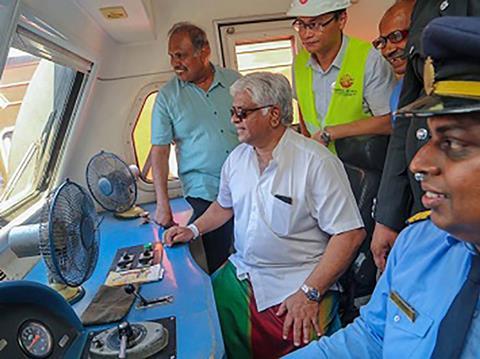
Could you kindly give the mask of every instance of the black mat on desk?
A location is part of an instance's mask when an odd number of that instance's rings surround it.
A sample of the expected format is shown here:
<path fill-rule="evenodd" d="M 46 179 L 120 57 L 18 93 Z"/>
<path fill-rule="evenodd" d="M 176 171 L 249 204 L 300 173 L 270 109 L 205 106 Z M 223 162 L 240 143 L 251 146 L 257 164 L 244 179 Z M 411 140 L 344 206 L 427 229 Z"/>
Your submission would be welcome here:
<path fill-rule="evenodd" d="M 81 320 L 84 325 L 97 325 L 106 324 L 119 321 L 127 315 L 135 299 L 133 295 L 126 293 L 123 287 L 110 287 L 102 285 L 89 305 L 82 315 Z"/>
<path fill-rule="evenodd" d="M 176 319 L 173 315 L 172 317 L 158 319 L 156 320 L 149 320 L 150 322 L 154 322 L 162 324 L 168 331 L 169 335 L 168 342 L 167 346 L 159 353 L 144 359 L 174 359 L 177 357 L 176 344 Z M 89 332 L 89 337 L 83 351 L 81 359 L 89 359 L 89 351 L 91 340 L 102 331 Z M 130 323 L 135 325 L 135 322 Z"/>

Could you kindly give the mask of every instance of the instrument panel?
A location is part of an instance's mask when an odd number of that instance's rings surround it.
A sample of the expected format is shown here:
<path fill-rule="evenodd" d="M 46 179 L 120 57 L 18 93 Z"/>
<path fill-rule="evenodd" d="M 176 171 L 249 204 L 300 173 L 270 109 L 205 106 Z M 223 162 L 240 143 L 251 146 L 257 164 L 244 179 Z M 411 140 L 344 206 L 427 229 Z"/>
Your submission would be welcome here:
<path fill-rule="evenodd" d="M 33 359 L 56 358 L 64 358 L 72 347 L 82 338 L 81 323 L 67 302 L 50 288 L 36 283 L 25 281 L 1 283 L 0 288 L 0 311 L 1 315 L 0 338 L 0 358 L 26 358 Z"/>
<path fill-rule="evenodd" d="M 40 321 L 28 320 L 20 326 L 17 338 L 20 347 L 29 358 L 39 359 L 46 358 L 52 353 L 53 347 L 53 337 L 51 331 L 45 324 Z"/>

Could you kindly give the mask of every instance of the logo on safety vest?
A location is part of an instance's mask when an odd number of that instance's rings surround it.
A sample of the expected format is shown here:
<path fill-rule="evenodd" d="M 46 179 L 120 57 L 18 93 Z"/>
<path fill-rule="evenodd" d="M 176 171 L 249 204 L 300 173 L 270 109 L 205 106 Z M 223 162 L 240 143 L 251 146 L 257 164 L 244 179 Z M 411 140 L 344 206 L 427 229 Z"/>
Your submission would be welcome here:
<path fill-rule="evenodd" d="M 299 0 L 300 4 L 305 5 L 308 1 L 309 0 Z"/>
<path fill-rule="evenodd" d="M 350 88 L 353 84 L 354 83 L 354 79 L 348 74 L 346 74 L 341 77 L 340 82 L 341 87 L 346 89 Z"/>

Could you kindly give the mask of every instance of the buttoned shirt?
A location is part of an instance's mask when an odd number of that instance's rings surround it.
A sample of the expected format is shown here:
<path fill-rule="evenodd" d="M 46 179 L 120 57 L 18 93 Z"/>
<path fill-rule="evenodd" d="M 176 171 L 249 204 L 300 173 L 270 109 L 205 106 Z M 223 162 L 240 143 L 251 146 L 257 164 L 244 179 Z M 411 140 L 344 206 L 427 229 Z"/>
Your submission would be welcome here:
<path fill-rule="evenodd" d="M 368 304 L 361 308 L 361 315 L 352 324 L 328 338 L 323 338 L 287 356 L 287 358 L 425 358 L 430 358 L 436 343 L 439 326 L 467 278 L 471 266 L 472 256 L 476 255 L 466 243 L 458 240 L 434 225 L 430 219 L 410 226 L 401 232 L 389 256 L 385 272 L 380 279 Z M 469 332 L 462 359 L 479 358 L 478 336 L 473 340 L 475 344 L 471 343 L 472 335 L 478 334 L 478 311 L 477 311 Z M 416 312 L 415 319 L 411 320 L 403 309 L 388 297 L 394 292 Z"/>
<path fill-rule="evenodd" d="M 219 194 L 217 200 L 223 208 L 233 208 L 234 218 L 235 253 L 228 259 L 235 265 L 238 279 L 250 278 L 258 310 L 263 310 L 280 303 L 299 288 L 321 259 L 329 240 L 332 235 L 363 227 L 362 221 L 343 166 L 338 158 L 330 153 L 325 147 L 291 130 L 287 129 L 272 153 L 273 158 L 261 174 L 255 148 L 247 144 L 241 144 L 230 155 L 223 166 Z"/>
<path fill-rule="evenodd" d="M 369 53 L 365 66 L 365 71 L 363 93 L 363 104 L 365 113 L 370 113 L 374 116 L 379 116 L 384 115 L 390 112 L 389 99 L 391 93 L 397 81 L 391 67 L 378 51 L 372 48 Z M 343 36 L 340 50 L 329 68 L 324 71 L 314 58 L 311 55 L 308 65 L 313 71 L 313 91 L 315 95 L 315 104 L 317 113 L 322 122 L 322 127 L 332 96 L 334 87 L 340 70 L 347 46 L 349 40 L 347 36 Z"/>
<path fill-rule="evenodd" d="M 200 198 L 210 201 L 215 200 L 218 190 L 221 167 L 226 158 L 239 142 L 235 128 L 231 123 L 229 110 L 232 104 L 232 98 L 229 92 L 229 88 L 240 76 L 237 72 L 215 66 L 214 80 L 207 92 L 193 83 L 181 81 L 177 76 L 170 80 L 159 92 L 155 101 L 152 116 L 152 134 L 151 141 L 152 145 L 167 145 L 175 142 L 179 176 L 182 183 L 185 196 Z"/>

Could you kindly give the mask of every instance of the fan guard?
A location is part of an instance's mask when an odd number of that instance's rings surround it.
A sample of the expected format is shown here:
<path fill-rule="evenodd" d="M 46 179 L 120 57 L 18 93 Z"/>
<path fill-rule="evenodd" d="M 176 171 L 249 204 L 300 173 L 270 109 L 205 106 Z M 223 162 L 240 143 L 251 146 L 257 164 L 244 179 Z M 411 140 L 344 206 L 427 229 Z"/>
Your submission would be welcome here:
<path fill-rule="evenodd" d="M 98 218 L 93 201 L 85 189 L 72 181 L 66 180 L 49 198 L 41 216 L 39 245 L 40 251 L 49 270 L 50 280 L 72 287 L 80 286 L 84 282 L 89 279 L 92 274 L 98 259 L 99 249 L 99 231 L 97 230 Z"/>
<path fill-rule="evenodd" d="M 90 159 L 86 171 L 86 179 L 89 190 L 97 202 L 106 210 L 111 212 L 120 213 L 125 212 L 134 206 L 137 198 L 137 186 L 135 177 L 126 163 L 113 153 L 101 151 Z"/>

